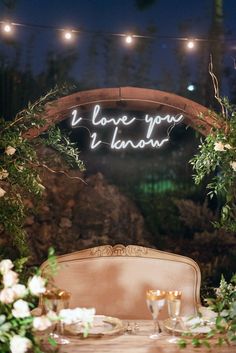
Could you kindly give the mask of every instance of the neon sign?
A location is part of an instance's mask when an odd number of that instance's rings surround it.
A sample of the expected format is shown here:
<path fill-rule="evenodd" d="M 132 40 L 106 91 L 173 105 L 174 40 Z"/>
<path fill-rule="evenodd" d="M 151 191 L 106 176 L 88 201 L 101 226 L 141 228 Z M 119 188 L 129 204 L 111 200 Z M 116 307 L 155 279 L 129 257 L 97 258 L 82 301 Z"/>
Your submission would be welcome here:
<path fill-rule="evenodd" d="M 146 113 L 144 118 L 140 119 L 134 116 L 132 118 L 127 115 L 123 115 L 119 117 L 106 117 L 101 115 L 101 106 L 98 104 L 94 106 L 91 120 L 92 127 L 97 129 L 101 128 L 105 129 L 112 126 L 112 134 L 109 142 L 103 142 L 99 136 L 99 132 L 97 131 L 90 132 L 91 141 L 90 146 L 91 149 L 95 149 L 104 143 L 110 145 L 111 150 L 120 150 L 128 148 L 137 149 L 143 149 L 147 147 L 155 148 L 159 148 L 169 141 L 169 133 L 172 128 L 183 119 L 183 114 L 174 116 L 170 115 L 160 116 L 152 116 Z M 125 139 L 121 137 L 123 131 L 133 126 L 137 121 L 141 121 L 144 126 L 144 137 L 137 140 L 134 138 Z M 78 127 L 85 127 L 79 124 L 84 120 L 88 120 L 81 117 L 77 117 L 78 112 L 76 109 L 72 111 L 72 116 L 71 125 L 73 128 Z M 164 123 L 168 125 L 166 136 L 160 138 L 154 137 L 158 132 L 158 126 Z"/>

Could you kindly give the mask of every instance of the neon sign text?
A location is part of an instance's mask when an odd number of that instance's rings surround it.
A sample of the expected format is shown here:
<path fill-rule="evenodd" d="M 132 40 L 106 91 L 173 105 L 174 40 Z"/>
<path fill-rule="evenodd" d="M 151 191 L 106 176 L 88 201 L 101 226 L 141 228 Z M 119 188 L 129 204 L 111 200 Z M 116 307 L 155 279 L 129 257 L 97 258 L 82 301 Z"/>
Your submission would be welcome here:
<path fill-rule="evenodd" d="M 119 150 L 128 148 L 137 149 L 143 149 L 147 147 L 155 148 L 159 148 L 169 141 L 169 130 L 183 119 L 183 115 L 171 116 L 172 115 L 160 116 L 152 116 L 148 114 L 145 115 L 144 119 L 137 118 L 133 116 L 132 118 L 125 115 L 118 117 L 106 117 L 101 115 L 101 106 L 97 104 L 93 110 L 92 119 L 89 119 L 93 127 L 100 128 L 99 132 L 97 131 L 93 131 L 90 135 L 91 139 L 90 148 L 95 149 L 104 143 L 110 145 L 111 150 Z M 134 129 L 136 123 L 138 123 L 144 126 L 145 136 L 144 138 L 135 139 L 135 137 L 123 139 L 122 134 L 130 130 L 132 135 L 134 131 L 138 131 Z M 103 142 L 99 136 L 101 130 L 101 126 L 103 131 L 109 127 L 113 127 L 112 134 L 109 142 Z M 83 127 L 79 124 L 84 120 L 88 120 L 81 117 L 77 118 L 78 112 L 77 110 L 73 110 L 71 124 L 72 127 Z M 166 136 L 160 138 L 154 137 L 158 131 L 158 127 L 162 124 L 170 125 L 167 130 Z"/>

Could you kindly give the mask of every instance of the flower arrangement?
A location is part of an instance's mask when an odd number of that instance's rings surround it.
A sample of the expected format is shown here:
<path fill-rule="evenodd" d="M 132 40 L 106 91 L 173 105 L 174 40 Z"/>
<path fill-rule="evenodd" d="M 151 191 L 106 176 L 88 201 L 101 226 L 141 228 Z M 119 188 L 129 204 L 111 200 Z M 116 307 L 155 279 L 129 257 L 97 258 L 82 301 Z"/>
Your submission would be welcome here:
<path fill-rule="evenodd" d="M 225 343 L 229 345 L 236 342 L 236 273 L 228 283 L 222 275 L 219 287 L 215 291 L 215 298 L 208 298 L 205 300 L 208 307 L 203 307 L 199 315 L 200 319 L 194 327 L 194 328 L 199 325 L 205 324 L 205 320 L 203 316 L 208 319 L 210 319 L 212 327 L 205 336 L 204 338 L 199 338 L 196 336 L 192 338 L 191 342 L 194 347 L 206 346 L 207 348 L 211 348 L 211 339 L 214 338 L 214 344 L 220 346 Z M 181 348 L 185 348 L 188 342 L 184 339 L 180 339 L 178 343 Z M 190 333 L 189 336 L 193 336 Z"/>
<path fill-rule="evenodd" d="M 236 198 L 236 107 L 232 105 L 225 99 L 221 99 L 220 102 L 222 106 L 222 113 L 215 116 L 216 124 L 206 138 L 201 143 L 199 147 L 199 152 L 190 162 L 193 166 L 193 170 L 195 171 L 194 180 L 196 184 L 200 184 L 207 175 L 210 179 L 207 185 L 208 193 L 209 197 L 217 196 L 219 201 L 221 204 L 221 213 L 219 222 L 215 222 L 215 226 L 219 228 L 221 227 L 229 231 L 236 232 L 236 206 L 235 202 Z"/>
<path fill-rule="evenodd" d="M 31 276 L 25 285 L 19 282 L 19 274 L 22 269 L 22 261 L 18 261 L 16 265 L 9 259 L 0 260 L 0 353 L 26 353 L 29 349 L 36 353 L 42 353 L 37 336 L 37 331 L 44 331 L 48 329 L 53 325 L 57 324 L 58 327 L 62 327 L 65 324 L 79 324 L 84 337 L 88 335 L 90 329 L 93 323 L 95 312 L 95 308 L 85 309 L 87 308 L 62 309 L 58 312 L 51 311 L 51 308 L 39 316 L 34 316 L 32 310 L 37 306 L 38 302 L 39 296 L 46 294 L 46 286 L 51 280 L 51 278 L 57 269 L 56 259 L 53 249 L 49 249 L 49 254 L 48 258 L 50 270 L 43 277 L 38 273 Z M 48 340 L 53 346 L 61 342 L 46 333 Z"/>
<path fill-rule="evenodd" d="M 0 345 L 0 349 L 1 353 L 25 353 L 29 348 L 33 348 L 35 352 L 39 353 L 40 349 L 37 341 L 34 335 L 34 330 L 44 330 L 51 326 L 51 322 L 50 315 L 45 315 L 38 317 L 34 317 L 31 313 L 31 309 L 33 309 L 35 300 L 39 297 L 39 295 L 45 292 L 46 288 L 45 289 L 46 280 L 39 275 L 35 275 L 30 278 L 26 285 L 19 283 L 19 274 L 15 271 L 13 271 L 14 265 L 11 260 L 5 259 L 0 262 Z"/>

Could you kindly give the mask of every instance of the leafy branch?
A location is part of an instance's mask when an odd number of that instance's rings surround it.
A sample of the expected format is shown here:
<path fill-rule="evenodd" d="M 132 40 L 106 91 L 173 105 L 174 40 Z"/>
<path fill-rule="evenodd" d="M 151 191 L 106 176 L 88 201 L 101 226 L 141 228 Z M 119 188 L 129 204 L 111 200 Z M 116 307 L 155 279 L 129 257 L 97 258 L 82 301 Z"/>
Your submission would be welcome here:
<path fill-rule="evenodd" d="M 205 336 L 204 338 L 195 336 L 191 337 L 191 344 L 195 347 L 199 347 L 204 346 L 211 349 L 211 346 L 221 346 L 224 344 L 230 345 L 236 342 L 236 275 L 235 273 L 230 282 L 228 284 L 223 275 L 221 279 L 219 288 L 216 289 L 216 296 L 213 298 L 207 298 L 206 302 L 210 311 L 215 313 L 214 326 Z M 185 348 L 189 342 L 185 338 L 181 338 L 178 342 L 179 348 Z M 193 336 L 190 332 L 189 337 Z"/>
<path fill-rule="evenodd" d="M 44 126 L 46 122 L 43 116 L 45 112 L 45 107 L 51 104 L 57 97 L 68 93 L 68 87 L 63 87 L 60 89 L 57 87 L 33 103 L 29 103 L 27 108 L 18 113 L 13 121 L 0 120 L 0 223 L 5 233 L 9 234 L 22 256 L 28 255 L 27 235 L 24 229 L 24 223 L 28 213 L 28 209 L 26 203 L 27 199 L 32 198 L 35 200 L 39 200 L 45 188 L 42 184 L 39 173 L 42 166 L 52 172 L 59 172 L 69 176 L 65 171 L 55 171 L 48 167 L 45 163 L 41 163 L 35 147 L 35 140 L 30 140 L 25 137 L 28 130 L 35 127 L 37 128 Z M 58 127 L 52 127 L 48 133 L 44 134 L 42 138 L 38 138 L 39 142 L 51 147 L 60 153 L 70 167 L 75 167 L 82 171 L 85 169 L 83 163 L 79 157 L 79 151 L 66 135 L 61 133 Z M 80 178 L 72 177 L 81 180 Z"/>
<path fill-rule="evenodd" d="M 195 172 L 194 177 L 195 184 L 200 184 L 207 175 L 211 178 L 208 184 L 207 183 L 208 194 L 210 198 L 217 196 L 222 205 L 221 209 L 220 222 L 215 222 L 215 226 L 219 228 L 222 227 L 230 231 L 236 231 L 236 207 L 235 203 L 236 197 L 236 120 L 236 107 L 228 103 L 228 99 L 222 99 L 221 102 L 225 108 L 224 112 L 227 111 L 227 115 L 224 116 L 226 129 L 214 128 L 211 132 L 199 146 L 199 153 L 193 157 L 190 161 Z M 220 114 L 219 120 L 223 118 Z"/>

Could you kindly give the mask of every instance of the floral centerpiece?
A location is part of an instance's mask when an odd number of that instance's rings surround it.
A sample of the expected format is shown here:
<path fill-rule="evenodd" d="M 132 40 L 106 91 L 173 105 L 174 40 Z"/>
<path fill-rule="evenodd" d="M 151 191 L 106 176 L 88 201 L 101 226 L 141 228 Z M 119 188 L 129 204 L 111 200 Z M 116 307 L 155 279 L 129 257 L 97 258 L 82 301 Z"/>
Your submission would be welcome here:
<path fill-rule="evenodd" d="M 213 344 L 220 346 L 225 343 L 229 345 L 233 344 L 236 340 L 236 273 L 232 278 L 229 284 L 222 275 L 219 287 L 215 289 L 215 298 L 208 298 L 204 301 L 206 301 L 207 307 L 203 307 L 199 315 L 200 320 L 193 326 L 193 330 L 194 329 L 199 326 L 208 324 L 208 318 L 210 325 L 211 329 L 209 329 L 207 334 L 203 338 L 201 337 L 193 336 L 191 342 L 194 347 L 205 346 L 210 348 L 212 344 L 211 339 L 214 339 Z M 185 348 L 188 342 L 184 339 L 180 339 L 178 343 L 181 348 Z M 192 334 L 188 334 L 188 336 L 192 336 Z"/>
<path fill-rule="evenodd" d="M 44 314 L 39 316 L 34 316 L 31 311 L 37 306 L 39 296 L 44 294 L 46 290 L 47 279 L 38 274 L 31 276 L 25 285 L 19 282 L 19 274 L 11 260 L 5 259 L 0 262 L 0 353 L 26 353 L 29 349 L 36 353 L 42 353 L 37 336 L 37 331 L 45 331 L 52 325 L 56 323 L 69 324 L 80 323 L 85 338 L 88 334 L 89 330 L 92 325 L 95 313 L 95 309 L 76 308 L 74 309 L 64 309 L 56 313 L 50 310 Z M 56 345 L 57 342 L 49 335 L 49 343 Z M 56 264 L 49 258 L 52 262 L 52 267 Z"/>
<path fill-rule="evenodd" d="M 41 294 L 45 292 L 46 288 L 45 289 L 46 280 L 39 275 L 35 275 L 30 278 L 26 285 L 19 283 L 19 276 L 17 272 L 13 271 L 14 266 L 11 260 L 7 259 L 0 262 L 0 333 L 0 349 L 1 353 L 25 353 L 29 348 L 33 348 L 35 352 L 39 353 L 40 349 L 37 341 L 34 335 L 34 330 L 44 330 L 51 326 L 52 321 L 51 321 L 50 316 L 45 315 L 38 317 L 34 317 L 31 312 L 35 305 L 35 301 L 39 296 Z"/>

